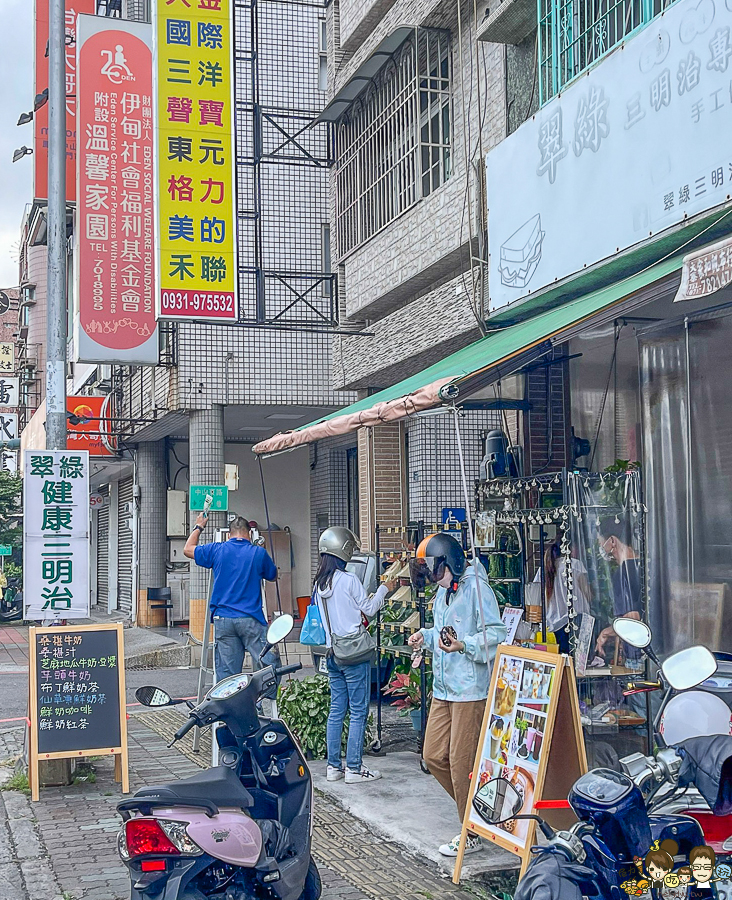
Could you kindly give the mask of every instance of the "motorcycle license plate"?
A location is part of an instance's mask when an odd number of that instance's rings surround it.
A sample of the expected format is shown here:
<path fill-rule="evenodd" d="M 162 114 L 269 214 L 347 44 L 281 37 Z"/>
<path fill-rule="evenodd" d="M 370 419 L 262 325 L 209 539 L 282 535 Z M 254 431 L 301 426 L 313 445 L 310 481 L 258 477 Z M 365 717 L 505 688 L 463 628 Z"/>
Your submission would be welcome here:
<path fill-rule="evenodd" d="M 326 657 L 320 657 L 318 661 L 318 672 L 324 674 L 328 673 L 327 665 L 327 661 Z"/>

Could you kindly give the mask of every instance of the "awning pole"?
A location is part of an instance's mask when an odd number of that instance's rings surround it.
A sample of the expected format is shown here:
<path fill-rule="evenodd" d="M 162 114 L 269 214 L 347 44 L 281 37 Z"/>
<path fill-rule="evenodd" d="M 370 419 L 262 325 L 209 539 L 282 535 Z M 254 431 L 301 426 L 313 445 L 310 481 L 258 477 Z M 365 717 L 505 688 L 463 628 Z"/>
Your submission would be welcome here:
<path fill-rule="evenodd" d="M 469 540 L 473 556 L 473 566 L 475 574 L 478 605 L 487 664 L 489 663 L 490 657 L 482 599 L 479 572 L 479 563 L 477 551 L 475 545 L 473 523 L 462 446 L 459 423 L 459 410 L 454 404 L 451 408 L 453 413 L 456 433 L 457 444 L 467 521 Z"/>

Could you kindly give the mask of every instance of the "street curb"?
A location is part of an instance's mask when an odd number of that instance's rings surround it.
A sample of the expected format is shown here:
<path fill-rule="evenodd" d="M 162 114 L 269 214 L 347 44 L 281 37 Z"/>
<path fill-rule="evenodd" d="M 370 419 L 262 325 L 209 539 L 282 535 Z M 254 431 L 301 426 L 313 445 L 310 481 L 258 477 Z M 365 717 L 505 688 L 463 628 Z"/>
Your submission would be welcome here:
<path fill-rule="evenodd" d="M 165 668 L 191 665 L 191 647 L 176 644 L 169 647 L 165 647 L 145 652 L 125 656 L 125 666 L 126 670 L 149 668 Z"/>

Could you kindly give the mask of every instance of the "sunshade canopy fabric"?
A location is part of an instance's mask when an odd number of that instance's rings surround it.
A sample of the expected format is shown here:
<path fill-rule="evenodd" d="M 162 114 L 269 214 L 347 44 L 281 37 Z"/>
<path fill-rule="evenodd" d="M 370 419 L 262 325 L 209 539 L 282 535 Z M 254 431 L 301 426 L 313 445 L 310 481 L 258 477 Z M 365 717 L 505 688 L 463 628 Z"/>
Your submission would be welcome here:
<path fill-rule="evenodd" d="M 505 366 L 510 360 L 543 343 L 590 316 L 626 298 L 637 291 L 681 268 L 683 256 L 677 256 L 657 264 L 619 282 L 540 314 L 533 318 L 484 337 L 403 381 L 296 430 L 278 434 L 255 445 L 252 450 L 257 454 L 276 453 L 325 438 L 348 433 L 363 427 L 393 422 L 438 405 L 454 396 L 462 384 L 477 390 L 479 376 L 484 376 L 486 385 L 491 380 L 490 375 L 506 371 Z"/>

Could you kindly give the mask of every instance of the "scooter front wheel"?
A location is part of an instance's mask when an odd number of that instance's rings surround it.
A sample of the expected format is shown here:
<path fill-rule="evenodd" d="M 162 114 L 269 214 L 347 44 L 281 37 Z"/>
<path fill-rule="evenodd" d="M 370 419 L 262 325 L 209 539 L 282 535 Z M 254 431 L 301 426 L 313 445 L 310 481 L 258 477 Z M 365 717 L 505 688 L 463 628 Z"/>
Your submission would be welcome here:
<path fill-rule="evenodd" d="M 303 891 L 301 896 L 301 900 L 319 900 L 322 892 L 322 885 L 321 880 L 317 866 L 313 858 L 311 857 Z"/>

